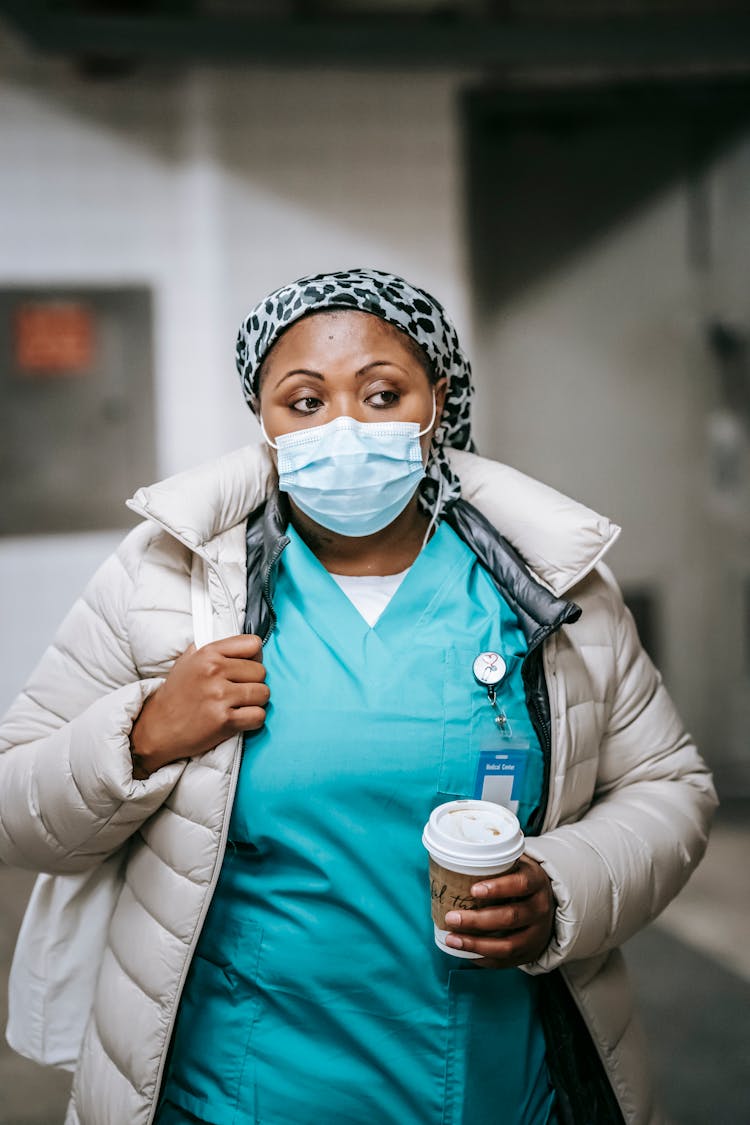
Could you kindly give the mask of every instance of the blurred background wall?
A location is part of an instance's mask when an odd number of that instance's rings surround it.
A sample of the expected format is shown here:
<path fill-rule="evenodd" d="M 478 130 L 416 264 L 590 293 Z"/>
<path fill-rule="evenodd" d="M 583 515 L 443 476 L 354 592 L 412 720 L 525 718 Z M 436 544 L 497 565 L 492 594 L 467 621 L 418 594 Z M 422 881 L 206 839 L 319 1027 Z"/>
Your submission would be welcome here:
<path fill-rule="evenodd" d="M 474 92 L 467 98 L 470 257 L 479 399 L 477 430 L 480 447 L 612 516 L 625 531 L 609 557 L 638 621 L 644 643 L 662 670 L 683 714 L 714 768 L 724 795 L 750 794 L 750 478 L 747 460 L 750 315 L 750 96 L 746 84 L 672 82 L 546 90 L 525 94 Z"/>
<path fill-rule="evenodd" d="M 383 73 L 379 70 L 206 70 L 195 67 L 154 73 L 153 69 L 121 81 L 93 82 L 76 75 L 67 63 L 39 61 L 4 34 L 0 46 L 0 285 L 84 286 L 147 285 L 153 294 L 155 466 L 130 465 L 130 490 L 257 438 L 257 427 L 244 405 L 234 367 L 234 340 L 242 315 L 269 290 L 301 274 L 365 263 L 412 277 L 441 296 L 467 335 L 469 303 L 462 252 L 457 90 L 460 78 L 453 74 Z M 45 535 L 0 539 L 0 585 L 4 588 L 4 642 L 0 659 L 0 707 L 9 704 L 69 602 L 96 563 L 120 539 L 120 532 L 75 534 L 74 526 L 62 539 Z M 126 528 L 130 518 L 123 503 L 111 509 L 111 528 Z"/>
<path fill-rule="evenodd" d="M 81 469 L 93 497 L 99 489 L 107 532 L 48 520 L 20 539 L 11 525 L 0 543 L 0 579 L 15 592 L 7 607 L 0 671 L 0 706 L 9 703 L 72 596 L 129 522 L 121 499 L 139 485 L 257 438 L 233 374 L 233 340 L 241 316 L 265 291 L 297 275 L 361 262 L 402 273 L 435 292 L 450 309 L 476 362 L 478 446 L 604 511 L 626 528 L 612 560 L 680 706 L 727 788 L 750 792 L 750 761 L 744 743 L 750 708 L 750 549 L 746 418 L 742 407 L 727 416 L 720 357 L 711 346 L 711 328 L 730 330 L 742 352 L 748 330 L 750 132 L 746 88 L 735 64 L 708 99 L 675 98 L 674 89 L 705 88 L 706 74 L 629 75 L 622 62 L 530 76 L 470 64 L 472 51 L 409 68 L 398 55 L 389 67 L 343 49 L 336 63 L 207 66 L 194 46 L 186 60 L 132 63 L 79 51 L 40 55 L 10 22 L 0 33 L 0 286 L 56 289 L 138 287 L 150 295 L 151 380 L 136 387 L 131 355 L 122 341 L 118 418 L 106 437 L 112 394 L 87 421 L 89 460 Z M 86 440 L 56 451 L 63 426 L 53 424 L 43 438 L 29 434 L 24 467 L 4 461 L 20 490 L 46 465 L 48 494 L 64 462 L 80 456 Z M 152 427 L 152 452 L 121 441 L 121 470 L 105 495 L 104 471 L 114 471 L 116 429 L 128 414 L 135 434 Z"/>
<path fill-rule="evenodd" d="M 714 770 L 725 801 L 750 795 L 750 298 L 750 26 L 742 4 L 692 0 L 470 3 L 119 3 L 0 3 L 0 711 L 13 699 L 75 595 L 131 523 L 122 501 L 140 485 L 259 438 L 240 393 L 232 354 L 242 314 L 269 289 L 304 273 L 364 264 L 402 273 L 444 301 L 475 363 L 475 431 L 480 452 L 509 462 L 612 517 L 625 531 L 609 557 L 668 685 Z M 654 1019 L 668 1019 L 672 1104 L 678 1122 L 746 1121 L 735 1010 L 747 996 L 750 964 L 737 935 L 748 920 L 737 873 L 747 841 L 745 807 L 717 833 L 713 864 L 684 909 L 666 913 L 663 930 L 712 955 L 710 962 L 657 936 L 632 952 Z M 57 372 L 22 362 L 18 311 L 88 309 L 95 334 L 90 370 Z M 64 1090 L 28 1077 L 3 1118 L 2 1090 L 16 1086 L 17 1060 L 0 1057 L 0 1124 L 54 1123 Z M 0 960 L 8 956 L 29 881 L 10 872 Z M 719 1115 L 707 1116 L 700 1083 L 721 1058 L 711 1097 L 727 1097 Z M 675 995 L 708 984 L 702 1011 L 674 1010 Z M 709 1025 L 716 1052 L 705 1052 Z"/>

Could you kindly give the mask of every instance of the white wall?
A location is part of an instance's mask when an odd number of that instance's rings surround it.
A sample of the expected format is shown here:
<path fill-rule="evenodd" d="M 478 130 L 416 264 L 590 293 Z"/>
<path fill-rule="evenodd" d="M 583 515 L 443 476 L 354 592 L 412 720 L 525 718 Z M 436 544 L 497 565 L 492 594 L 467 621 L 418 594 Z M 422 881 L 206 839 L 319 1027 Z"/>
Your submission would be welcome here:
<path fill-rule="evenodd" d="M 0 597 L 2 628 L 0 647 L 0 713 L 4 711 L 22 687 L 30 671 L 49 642 L 64 615 L 80 593 L 88 578 L 116 547 L 121 537 L 119 532 L 97 532 L 80 535 L 47 535 L 35 537 L 17 537 L 0 540 Z"/>
<path fill-rule="evenodd" d="M 702 271 L 690 266 L 687 243 L 690 197 L 686 185 L 670 191 L 477 325 L 477 382 L 484 409 L 476 415 L 482 449 L 543 479 L 613 517 L 625 530 L 609 559 L 623 583 L 652 586 L 663 599 L 664 673 L 682 712 L 725 781 L 750 791 L 750 683 L 746 668 L 742 584 L 750 574 L 750 512 L 728 524 L 709 505 L 707 461 L 708 416 L 718 397 L 717 369 L 706 343 L 706 325 L 714 316 L 750 333 L 750 137 L 716 162 L 706 180 L 711 219 L 712 262 Z"/>
<path fill-rule="evenodd" d="M 159 476 L 166 475 L 256 438 L 256 427 L 242 400 L 233 360 L 235 334 L 243 314 L 272 287 L 305 273 L 362 263 L 402 273 L 443 299 L 466 336 L 467 302 L 462 253 L 455 98 L 461 76 L 314 70 L 143 72 L 122 82 L 99 84 L 78 80 L 64 62 L 31 59 L 16 41 L 0 37 L 0 283 L 148 283 L 155 292 L 155 354 Z M 109 543 L 107 537 L 72 537 L 0 542 L 4 631 L 0 662 L 0 710 L 14 696 L 55 622 Z M 40 572 L 46 580 L 44 611 L 33 594 Z M 9 613 L 10 603 L 26 607 L 23 619 Z M 64 576 L 54 563 L 64 557 Z"/>

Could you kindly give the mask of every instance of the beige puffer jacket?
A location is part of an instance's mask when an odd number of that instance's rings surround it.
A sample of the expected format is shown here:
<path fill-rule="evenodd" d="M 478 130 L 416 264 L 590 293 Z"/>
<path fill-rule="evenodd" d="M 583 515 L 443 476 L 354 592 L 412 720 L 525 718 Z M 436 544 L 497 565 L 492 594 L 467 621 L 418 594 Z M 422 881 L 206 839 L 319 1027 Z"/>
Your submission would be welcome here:
<path fill-rule="evenodd" d="M 7 863 L 52 873 L 82 872 L 117 852 L 123 857 L 124 880 L 111 920 L 94 999 L 78 1062 L 66 1125 L 145 1125 L 152 1120 L 177 1003 L 222 859 L 239 762 L 240 738 L 233 738 L 197 759 L 164 767 L 145 782 L 132 779 L 128 731 L 147 694 L 156 688 L 176 657 L 190 644 L 242 632 L 245 599 L 245 517 L 266 495 L 270 466 L 264 451 L 250 446 L 213 463 L 138 492 L 132 505 L 146 517 L 96 574 L 0 727 L 0 858 Z M 602 1057 L 626 1121 L 635 1125 L 658 1122 L 618 945 L 656 916 L 684 884 L 703 853 L 715 798 L 711 782 L 633 628 L 614 581 L 599 561 L 619 532 L 607 520 L 514 470 L 463 452 L 451 455 L 466 496 L 516 547 L 540 581 L 557 595 L 567 594 L 584 610 L 579 622 L 562 628 L 545 642 L 544 661 L 553 725 L 549 799 L 543 833 L 526 844 L 552 880 L 557 906 L 554 939 L 532 974 L 560 966 Z"/>

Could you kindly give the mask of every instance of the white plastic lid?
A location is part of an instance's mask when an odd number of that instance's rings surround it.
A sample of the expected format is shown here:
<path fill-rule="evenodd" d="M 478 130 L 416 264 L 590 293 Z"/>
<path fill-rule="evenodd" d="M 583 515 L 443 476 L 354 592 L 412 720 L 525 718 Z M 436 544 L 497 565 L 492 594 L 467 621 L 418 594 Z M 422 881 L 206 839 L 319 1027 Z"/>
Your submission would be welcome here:
<path fill-rule="evenodd" d="M 491 802 L 465 799 L 442 804 L 433 811 L 424 829 L 422 842 L 434 860 L 446 869 L 472 875 L 483 875 L 498 873 L 511 866 L 523 854 L 524 838 L 518 819 L 511 811 Z"/>

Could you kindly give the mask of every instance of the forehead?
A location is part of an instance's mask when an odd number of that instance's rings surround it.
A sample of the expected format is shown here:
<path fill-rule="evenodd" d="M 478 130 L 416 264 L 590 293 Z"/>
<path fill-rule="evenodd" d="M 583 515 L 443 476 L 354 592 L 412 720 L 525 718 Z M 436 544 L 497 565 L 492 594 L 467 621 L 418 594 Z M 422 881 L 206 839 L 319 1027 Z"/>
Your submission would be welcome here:
<path fill-rule="evenodd" d="M 309 314 L 293 323 L 279 338 L 269 350 L 263 362 L 263 368 L 267 370 L 279 363 L 286 365 L 289 361 L 307 366 L 324 363 L 331 364 L 346 357 L 355 363 L 359 357 L 363 364 L 372 359 L 398 358 L 400 362 L 420 363 L 421 348 L 407 334 L 376 315 L 356 310 L 324 310 Z M 300 356 L 309 356 L 309 361 L 302 363 Z"/>

